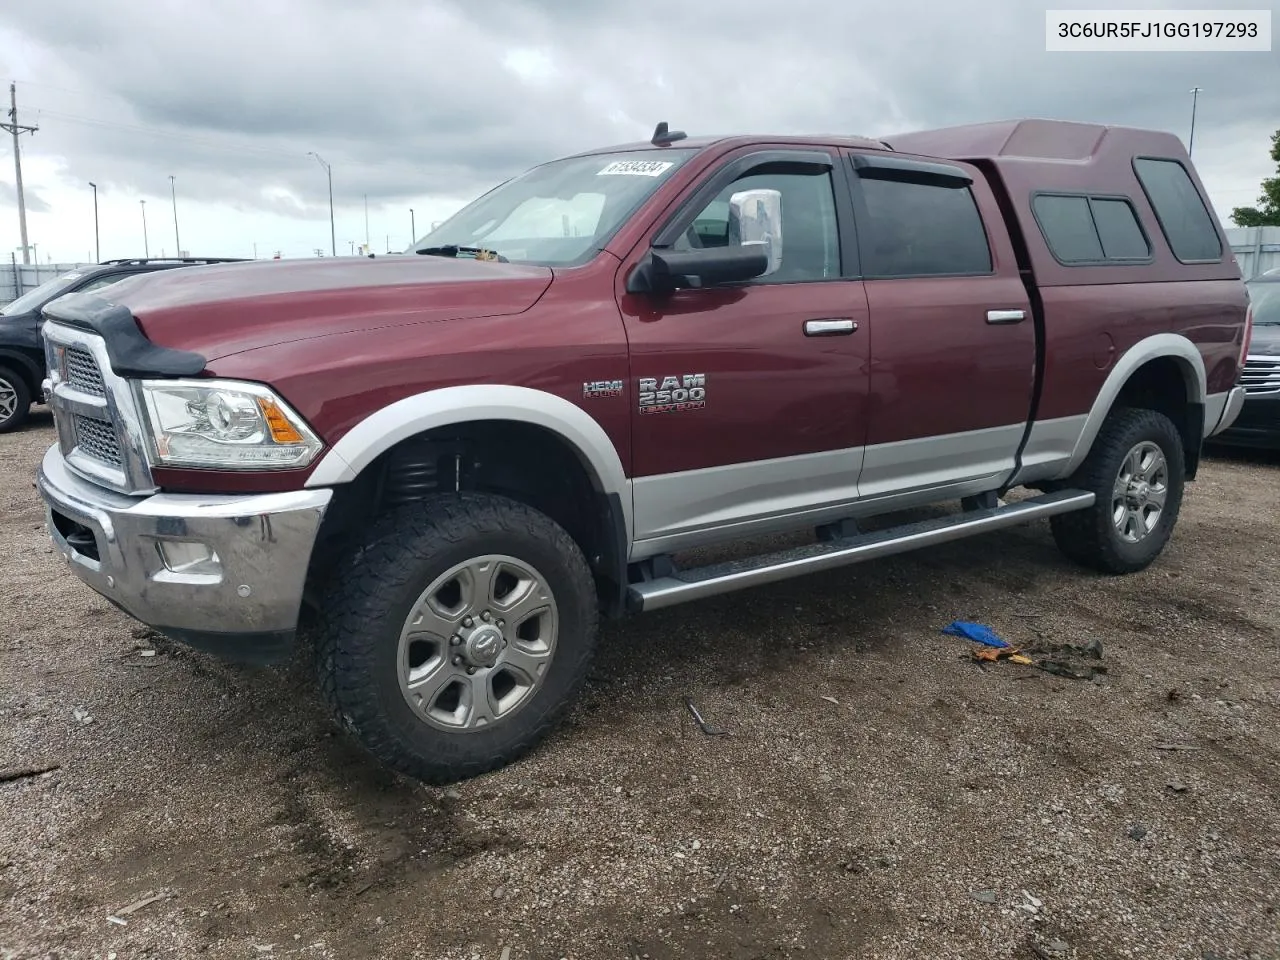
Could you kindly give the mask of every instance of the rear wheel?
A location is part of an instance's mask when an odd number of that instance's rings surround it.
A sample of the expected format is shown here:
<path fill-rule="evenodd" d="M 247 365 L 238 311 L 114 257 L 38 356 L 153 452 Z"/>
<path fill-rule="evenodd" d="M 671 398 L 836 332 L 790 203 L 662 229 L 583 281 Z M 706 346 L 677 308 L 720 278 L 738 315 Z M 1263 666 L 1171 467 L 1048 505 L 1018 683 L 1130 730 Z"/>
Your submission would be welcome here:
<path fill-rule="evenodd" d="M 1085 462 L 1065 486 L 1094 492 L 1097 501 L 1090 509 L 1052 517 L 1051 524 L 1056 543 L 1066 556 L 1085 566 L 1111 574 L 1131 573 L 1145 568 L 1161 553 L 1172 533 L 1181 506 L 1185 480 L 1185 456 L 1180 435 L 1170 419 L 1157 411 L 1122 407 L 1112 412 L 1104 423 Z"/>
<path fill-rule="evenodd" d="M 25 422 L 28 416 L 32 398 L 30 390 L 24 378 L 11 368 L 0 365 L 0 433 L 15 430 Z"/>
<path fill-rule="evenodd" d="M 594 580 L 579 547 L 558 524 L 531 508 L 503 497 L 454 493 L 402 508 L 383 519 L 364 544 L 338 565 L 325 601 L 325 622 L 317 647 L 321 686 L 340 723 L 385 764 L 423 781 L 440 784 L 471 777 L 514 761 L 542 740 L 583 683 L 594 650 L 598 618 Z"/>

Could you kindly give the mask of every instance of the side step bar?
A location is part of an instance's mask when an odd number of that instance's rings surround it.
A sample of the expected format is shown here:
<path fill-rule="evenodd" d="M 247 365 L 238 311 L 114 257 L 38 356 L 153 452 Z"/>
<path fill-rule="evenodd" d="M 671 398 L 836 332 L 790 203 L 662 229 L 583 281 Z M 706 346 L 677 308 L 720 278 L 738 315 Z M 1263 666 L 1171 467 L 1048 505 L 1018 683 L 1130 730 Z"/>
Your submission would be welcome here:
<path fill-rule="evenodd" d="M 703 598 L 939 544 L 1093 506 L 1096 496 L 1091 492 L 1065 490 L 1035 497 L 1005 506 L 978 510 L 912 523 L 844 539 L 806 545 L 779 552 L 692 569 L 630 585 L 627 604 L 633 611 L 649 611 Z"/>

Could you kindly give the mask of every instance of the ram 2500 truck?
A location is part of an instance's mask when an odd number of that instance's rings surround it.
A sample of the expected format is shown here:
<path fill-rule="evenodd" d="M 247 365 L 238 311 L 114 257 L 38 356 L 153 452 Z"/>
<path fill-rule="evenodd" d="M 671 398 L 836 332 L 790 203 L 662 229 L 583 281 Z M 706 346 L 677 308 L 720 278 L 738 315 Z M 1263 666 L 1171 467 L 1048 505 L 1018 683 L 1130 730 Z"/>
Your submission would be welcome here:
<path fill-rule="evenodd" d="M 304 610 L 315 614 L 318 683 L 340 723 L 386 764 L 431 783 L 471 776 L 511 761 L 539 741 L 584 681 L 601 618 L 654 609 L 1045 518 L 1061 551 L 1081 565 L 1116 575 L 1146 568 L 1167 544 L 1205 439 L 1229 426 L 1243 402 L 1238 380 L 1249 339 L 1248 300 L 1238 267 L 1186 152 L 1172 134 L 1027 119 L 876 139 L 821 137 L 691 138 L 660 125 L 651 141 L 593 151 L 543 164 L 478 198 L 399 256 L 244 263 L 166 271 L 54 302 L 43 329 L 58 438 L 38 470 L 52 538 L 76 575 L 124 610 L 172 638 L 229 656 L 265 660 L 287 655 Z M 808 528 L 812 545 L 707 567 L 681 563 L 691 548 Z M 931 519 L 860 533 L 861 518 L 954 501 L 956 509 Z"/>

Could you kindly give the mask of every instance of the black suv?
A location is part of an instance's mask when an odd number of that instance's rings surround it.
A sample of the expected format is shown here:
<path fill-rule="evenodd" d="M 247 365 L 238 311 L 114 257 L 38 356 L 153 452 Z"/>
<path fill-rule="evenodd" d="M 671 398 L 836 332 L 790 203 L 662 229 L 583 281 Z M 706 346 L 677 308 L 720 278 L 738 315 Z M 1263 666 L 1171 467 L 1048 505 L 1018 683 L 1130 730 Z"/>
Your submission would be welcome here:
<path fill-rule="evenodd" d="M 37 287 L 0 309 L 0 434 L 16 429 L 27 419 L 31 402 L 41 399 L 41 384 L 47 373 L 39 333 L 42 309 L 51 301 L 66 294 L 96 290 L 130 276 L 164 269 L 238 261 L 245 258 L 149 258 L 112 260 L 70 271 Z"/>

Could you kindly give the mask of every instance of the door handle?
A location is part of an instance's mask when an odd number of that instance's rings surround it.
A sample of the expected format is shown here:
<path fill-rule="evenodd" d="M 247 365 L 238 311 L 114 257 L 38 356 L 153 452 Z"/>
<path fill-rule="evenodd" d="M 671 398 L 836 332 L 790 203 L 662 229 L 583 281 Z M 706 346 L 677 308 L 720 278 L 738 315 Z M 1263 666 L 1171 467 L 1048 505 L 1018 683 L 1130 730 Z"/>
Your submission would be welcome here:
<path fill-rule="evenodd" d="M 1021 309 L 999 309 L 997 310 L 988 310 L 986 316 L 986 322 L 993 325 L 1004 324 L 1012 324 L 1022 322 L 1025 318 L 1025 311 Z"/>
<path fill-rule="evenodd" d="M 857 322 L 851 319 L 840 318 L 836 319 L 819 319 L 804 321 L 804 334 L 808 337 L 836 336 L 852 334 L 857 328 Z"/>

